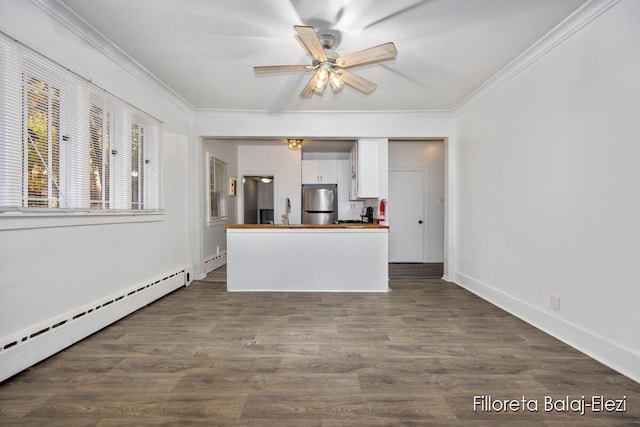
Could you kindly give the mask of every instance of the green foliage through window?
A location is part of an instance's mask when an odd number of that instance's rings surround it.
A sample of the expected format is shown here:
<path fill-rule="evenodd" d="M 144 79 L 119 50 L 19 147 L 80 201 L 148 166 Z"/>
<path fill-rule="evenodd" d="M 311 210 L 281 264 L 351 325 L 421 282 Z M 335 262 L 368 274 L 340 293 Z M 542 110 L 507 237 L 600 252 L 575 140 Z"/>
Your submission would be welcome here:
<path fill-rule="evenodd" d="M 61 195 L 59 183 L 60 171 L 60 143 L 59 139 L 60 109 L 59 91 L 54 87 L 32 76 L 24 75 L 24 81 L 26 125 L 24 145 L 23 147 L 25 174 L 24 202 L 26 206 L 35 207 L 58 207 Z"/>
<path fill-rule="evenodd" d="M 161 149 L 160 138 L 162 131 L 160 122 L 97 86 L 0 33 L 0 215 L 10 212 L 57 213 L 96 213 L 158 212 L 163 210 Z"/>

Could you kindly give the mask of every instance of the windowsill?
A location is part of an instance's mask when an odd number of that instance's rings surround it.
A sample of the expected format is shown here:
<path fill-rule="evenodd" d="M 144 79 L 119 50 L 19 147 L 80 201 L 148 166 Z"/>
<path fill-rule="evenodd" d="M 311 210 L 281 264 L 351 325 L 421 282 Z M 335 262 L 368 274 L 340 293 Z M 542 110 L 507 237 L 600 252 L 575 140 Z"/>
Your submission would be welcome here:
<path fill-rule="evenodd" d="M 155 222 L 164 220 L 164 211 L 144 212 L 132 212 L 61 212 L 57 213 L 51 212 L 6 212 L 0 213 L 0 231 L 12 230 L 46 228 L 67 227 L 129 223 Z"/>
<path fill-rule="evenodd" d="M 226 226 L 228 223 L 228 217 L 224 217 L 226 218 L 222 218 L 212 219 L 208 220 L 207 224 L 209 227 L 218 226 Z"/>

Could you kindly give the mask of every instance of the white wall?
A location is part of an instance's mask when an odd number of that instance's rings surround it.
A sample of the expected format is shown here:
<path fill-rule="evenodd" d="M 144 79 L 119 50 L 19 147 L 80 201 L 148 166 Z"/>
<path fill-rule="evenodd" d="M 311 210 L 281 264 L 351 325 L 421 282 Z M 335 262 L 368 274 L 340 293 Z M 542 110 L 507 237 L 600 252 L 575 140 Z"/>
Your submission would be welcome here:
<path fill-rule="evenodd" d="M 426 171 L 428 187 L 426 193 L 427 215 L 425 231 L 425 241 L 424 262 L 443 262 L 444 258 L 444 195 L 445 189 L 444 180 L 445 176 L 444 163 L 444 141 L 426 141 L 422 140 L 406 141 L 399 141 L 391 140 L 389 144 L 389 171 L 397 170 L 416 169 Z"/>
<path fill-rule="evenodd" d="M 62 219 L 56 224 L 56 219 L 27 218 L 22 221 L 24 229 L 0 231 L 0 340 L 8 339 L 17 333 L 91 303 L 160 275 L 182 268 L 190 268 L 188 236 L 188 201 L 189 139 L 191 116 L 180 102 L 170 98 L 161 88 L 141 81 L 139 76 L 115 62 L 91 45 L 88 38 L 82 38 L 31 2 L 5 0 L 1 3 L 0 30 L 159 119 L 164 122 L 163 145 L 164 193 L 165 213 L 153 222 L 107 223 L 96 225 L 71 226 Z"/>
<path fill-rule="evenodd" d="M 637 45 L 640 38 L 640 2 L 628 0 L 618 3 L 485 97 L 471 104 L 456 121 L 458 160 L 455 164 L 458 202 L 456 281 L 636 380 L 640 380 L 640 288 L 637 283 L 636 270 L 640 247 L 640 201 L 638 197 L 640 146 L 638 142 L 638 113 L 640 109 L 640 50 Z M 560 311 L 550 309 L 551 295 L 560 296 Z"/>
<path fill-rule="evenodd" d="M 209 223 L 207 217 L 207 205 L 208 179 L 207 172 L 208 152 L 214 157 L 227 163 L 228 177 L 233 177 L 239 180 L 238 190 L 240 194 L 241 183 L 237 173 L 238 162 L 237 151 L 237 144 L 235 141 L 204 138 L 201 145 L 201 155 L 199 158 L 202 173 L 200 181 L 202 187 L 200 193 L 201 199 L 205 202 L 201 204 L 199 220 L 202 224 L 204 230 L 203 237 L 204 253 L 204 261 L 210 260 L 218 254 L 226 252 L 226 241 L 225 226 L 229 224 L 238 224 L 238 217 L 237 200 L 240 195 L 236 196 L 227 196 L 227 208 L 228 220 L 224 221 L 217 221 Z M 207 270 L 211 271 L 215 267 L 219 266 L 219 263 L 213 263 Z"/>
<path fill-rule="evenodd" d="M 238 111 L 196 110 L 194 118 L 194 131 L 196 135 L 203 136 L 230 137 L 285 138 L 289 137 L 304 138 L 324 138 L 351 139 L 377 137 L 394 139 L 411 138 L 445 138 L 451 136 L 453 128 L 452 116 L 451 112 L 429 112 L 415 111 L 393 112 L 351 112 L 347 111 L 323 112 L 295 112 L 273 113 L 261 111 Z"/>

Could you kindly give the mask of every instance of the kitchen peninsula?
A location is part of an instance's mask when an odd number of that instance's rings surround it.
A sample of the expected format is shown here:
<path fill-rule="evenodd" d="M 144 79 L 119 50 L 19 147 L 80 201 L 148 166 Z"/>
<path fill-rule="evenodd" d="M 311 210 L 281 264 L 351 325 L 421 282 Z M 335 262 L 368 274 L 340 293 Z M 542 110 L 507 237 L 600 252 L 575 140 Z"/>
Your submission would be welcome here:
<path fill-rule="evenodd" d="M 231 292 L 238 291 L 289 291 L 312 292 L 388 292 L 388 225 L 358 224 L 314 225 L 234 225 L 226 227 L 227 239 L 227 290 Z"/>

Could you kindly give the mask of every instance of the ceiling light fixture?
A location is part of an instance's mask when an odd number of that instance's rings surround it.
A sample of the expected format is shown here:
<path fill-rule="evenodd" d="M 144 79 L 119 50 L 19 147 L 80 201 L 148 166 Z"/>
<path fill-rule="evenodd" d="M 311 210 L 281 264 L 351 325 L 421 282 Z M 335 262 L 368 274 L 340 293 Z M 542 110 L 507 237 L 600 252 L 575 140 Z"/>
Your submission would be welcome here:
<path fill-rule="evenodd" d="M 266 184 L 270 183 L 272 180 L 272 178 L 268 177 L 263 177 L 259 179 L 262 180 L 260 181 Z"/>
<path fill-rule="evenodd" d="M 330 71 L 332 72 L 330 63 L 326 62 L 319 65 L 316 74 L 315 73 L 316 86 L 313 90 L 320 94 L 324 91 L 324 90 L 329 79 Z"/>
<path fill-rule="evenodd" d="M 289 149 L 294 150 L 301 149 L 303 141 L 303 139 L 287 139 L 288 147 Z"/>
<path fill-rule="evenodd" d="M 330 73 L 329 77 L 329 81 L 332 88 L 334 92 L 335 93 L 339 92 L 343 87 L 344 85 L 338 74 L 334 71 L 332 70 Z"/>
<path fill-rule="evenodd" d="M 394 43 L 390 42 L 355 52 L 347 55 L 341 56 L 334 50 L 340 40 L 340 33 L 334 30 L 328 30 L 320 29 L 319 34 L 313 26 L 295 25 L 294 28 L 300 41 L 313 58 L 312 65 L 299 64 L 293 65 L 259 66 L 253 67 L 256 73 L 291 71 L 310 71 L 314 73 L 300 94 L 300 98 L 311 98 L 313 94 L 322 95 L 328 82 L 335 93 L 341 91 L 344 85 L 348 85 L 365 94 L 369 94 L 377 88 L 376 84 L 347 70 L 349 68 L 394 59 L 398 55 Z"/>

